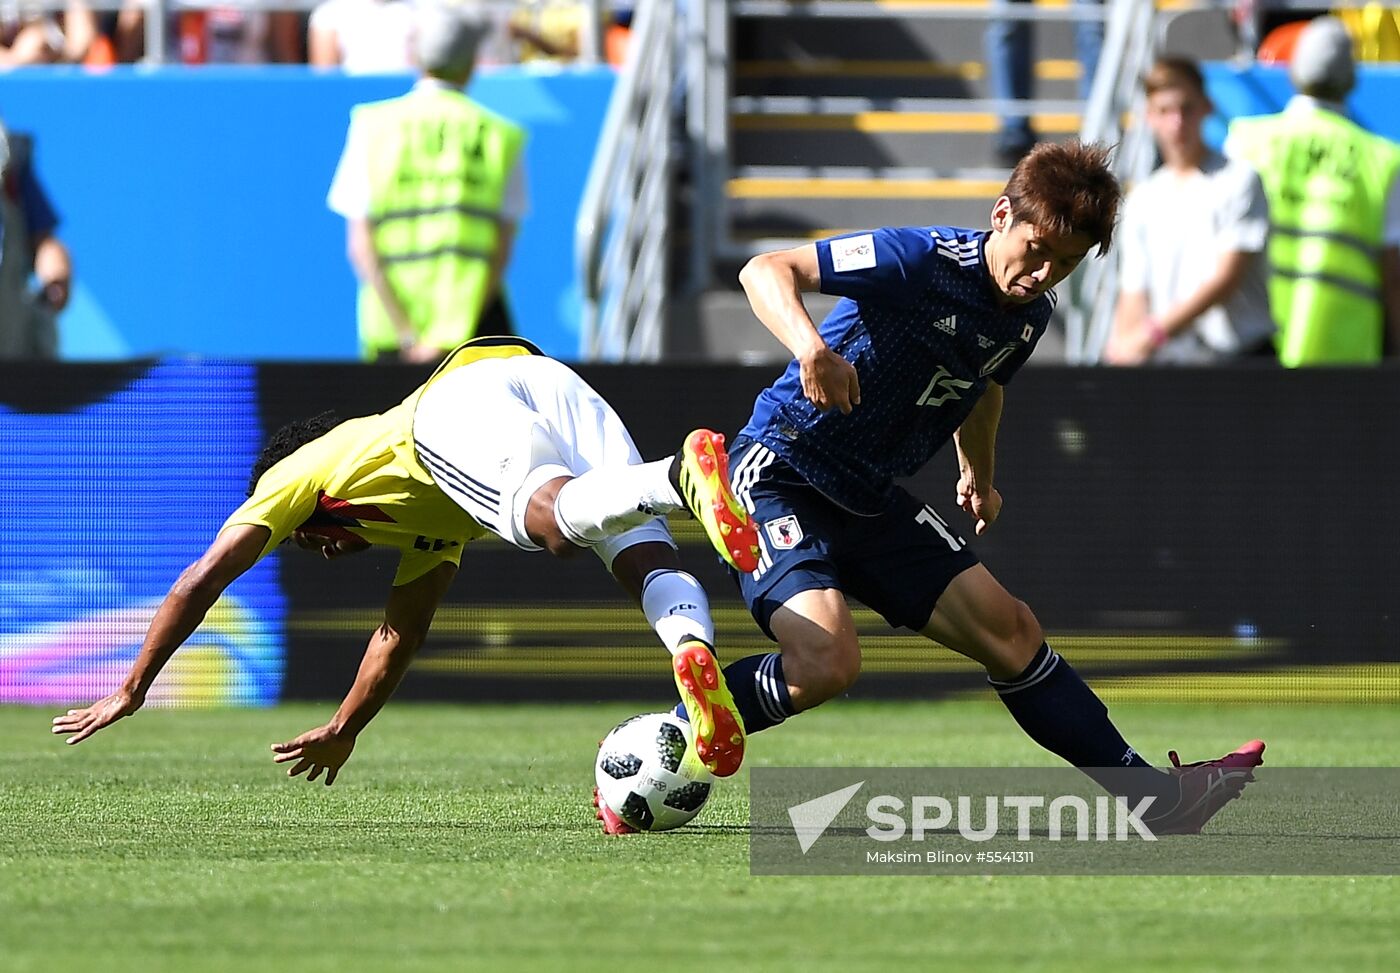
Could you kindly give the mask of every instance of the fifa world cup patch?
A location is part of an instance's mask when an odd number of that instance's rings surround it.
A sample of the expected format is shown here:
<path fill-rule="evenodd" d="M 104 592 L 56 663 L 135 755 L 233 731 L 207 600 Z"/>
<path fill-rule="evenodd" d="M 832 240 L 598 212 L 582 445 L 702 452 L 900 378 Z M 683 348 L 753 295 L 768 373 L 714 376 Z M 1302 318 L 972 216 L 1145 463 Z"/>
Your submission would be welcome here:
<path fill-rule="evenodd" d="M 780 550 L 793 549 L 803 538 L 803 531 L 796 517 L 789 515 L 764 524 L 771 547 Z"/>
<path fill-rule="evenodd" d="M 876 266 L 876 259 L 872 233 L 857 236 L 832 240 L 830 244 L 830 253 L 834 272 L 842 272 L 872 268 Z"/>

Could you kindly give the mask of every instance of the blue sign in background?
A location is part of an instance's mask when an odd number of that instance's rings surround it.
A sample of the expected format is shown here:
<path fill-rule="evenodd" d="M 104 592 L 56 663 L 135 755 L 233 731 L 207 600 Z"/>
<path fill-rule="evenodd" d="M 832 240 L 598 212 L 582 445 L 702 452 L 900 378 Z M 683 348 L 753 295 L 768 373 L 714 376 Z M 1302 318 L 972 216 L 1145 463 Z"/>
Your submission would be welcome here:
<path fill-rule="evenodd" d="M 95 359 L 185 353 L 253 359 L 352 359 L 356 355 L 353 275 L 346 258 L 343 221 L 325 207 L 325 198 L 353 104 L 403 93 L 413 80 L 408 76 L 347 77 L 296 67 L 120 68 L 98 74 L 67 68 L 32 68 L 7 74 L 0 92 L 0 114 L 9 127 L 35 134 L 38 168 L 63 218 L 60 234 L 75 253 L 77 292 L 62 320 L 62 352 L 66 358 Z M 474 98 L 527 126 L 531 212 L 522 225 L 506 283 L 521 331 L 552 355 L 572 359 L 578 350 L 579 296 L 572 249 L 575 217 L 615 77 L 610 68 L 566 69 L 539 74 L 518 67 L 482 73 L 469 88 Z M 1226 117 L 1279 110 L 1292 92 L 1283 68 L 1203 65 L 1219 113 L 1208 126 L 1208 141 L 1221 144 Z M 1400 139 L 1400 67 L 1364 66 L 1348 106 L 1362 125 Z"/>
<path fill-rule="evenodd" d="M 116 689 L 139 650 L 154 610 L 184 568 L 199 558 L 225 519 L 243 500 L 250 469 L 263 444 L 256 367 L 239 363 L 170 361 L 138 367 L 115 387 L 76 381 L 66 388 L 41 389 L 57 401 L 38 405 L 10 401 L 19 385 L 0 389 L 0 441 L 6 444 L 6 466 L 15 501 L 0 522 L 0 702 L 86 703 Z M 154 702 L 270 704 L 278 700 L 284 667 L 284 599 L 275 557 L 259 562 L 228 589 L 151 694 Z"/>
<path fill-rule="evenodd" d="M 1269 66 L 1240 67 L 1224 62 L 1202 65 L 1209 93 L 1217 111 L 1207 123 L 1205 139 L 1217 148 L 1224 143 L 1228 119 L 1240 116 L 1280 112 L 1295 92 L 1284 68 Z M 1346 102 L 1349 115 L 1366 129 L 1394 140 L 1400 140 L 1400 113 L 1395 107 L 1400 100 L 1400 67 L 1392 65 L 1365 65 L 1357 68 L 1357 85 Z"/>
<path fill-rule="evenodd" d="M 7 74 L 0 92 L 0 114 L 7 127 L 34 135 L 38 170 L 63 220 L 59 233 L 75 255 L 76 294 L 62 321 L 62 353 L 66 358 L 95 359 L 189 353 L 250 359 L 350 359 L 356 357 L 355 280 L 346 256 L 344 221 L 327 209 L 325 200 L 353 104 L 403 94 L 413 82 L 409 75 L 349 77 L 296 67 L 176 69 L 119 68 L 98 75 L 78 69 L 31 69 Z M 506 282 L 519 329 L 550 354 L 572 359 L 577 353 L 579 309 L 573 257 L 573 226 L 615 75 L 609 68 L 571 69 L 542 73 L 509 67 L 479 75 L 468 91 L 483 104 L 525 125 L 530 134 L 526 160 L 532 208 L 520 231 Z"/>

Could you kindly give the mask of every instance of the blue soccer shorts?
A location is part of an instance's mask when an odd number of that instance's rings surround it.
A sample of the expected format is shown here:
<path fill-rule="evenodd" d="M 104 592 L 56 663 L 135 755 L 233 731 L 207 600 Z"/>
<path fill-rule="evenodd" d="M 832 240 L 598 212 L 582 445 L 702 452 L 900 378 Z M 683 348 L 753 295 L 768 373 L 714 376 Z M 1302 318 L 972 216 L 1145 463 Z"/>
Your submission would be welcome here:
<path fill-rule="evenodd" d="M 763 444 L 740 439 L 731 452 L 732 489 L 757 523 L 760 542 L 760 564 L 756 572 L 741 574 L 730 569 L 753 616 L 768 637 L 774 638 L 769 622 L 774 612 L 791 597 L 806 590 L 838 588 L 883 616 L 890 625 L 918 631 L 925 627 L 941 594 L 956 576 L 979 562 L 963 540 L 933 508 L 898 486 L 887 510 L 874 517 L 854 515 L 830 501 Z"/>

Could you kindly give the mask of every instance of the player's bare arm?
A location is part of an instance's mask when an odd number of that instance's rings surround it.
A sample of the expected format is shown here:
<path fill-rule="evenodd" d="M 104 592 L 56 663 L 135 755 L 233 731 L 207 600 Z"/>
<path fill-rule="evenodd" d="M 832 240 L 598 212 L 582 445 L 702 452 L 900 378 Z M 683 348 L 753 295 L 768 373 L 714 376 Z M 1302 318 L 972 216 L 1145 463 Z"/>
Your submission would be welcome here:
<path fill-rule="evenodd" d="M 154 680 L 177 649 L 192 634 L 227 587 L 258 560 L 270 536 L 269 528 L 253 525 L 236 525 L 223 530 L 204 554 L 181 574 L 157 610 L 133 666 L 119 689 L 86 708 L 70 710 L 51 721 L 54 734 L 73 734 L 66 743 L 76 744 L 114 722 L 135 712 L 141 707 Z"/>
<path fill-rule="evenodd" d="M 324 771 L 326 785 L 332 784 L 352 752 L 358 735 L 378 713 L 396 689 L 431 626 L 435 612 L 456 573 L 456 566 L 445 562 L 416 580 L 391 589 L 382 625 L 372 634 L 354 683 L 331 721 L 285 742 L 271 745 L 275 763 L 294 762 L 287 773 L 290 777 L 309 772 L 307 780 L 316 781 Z"/>
<path fill-rule="evenodd" d="M 806 397 L 824 412 L 835 407 L 847 414 L 860 402 L 859 382 L 854 366 L 828 348 L 803 304 L 801 293 L 819 290 L 820 272 L 815 243 L 795 248 L 761 254 L 748 261 L 738 276 L 755 314 L 764 325 L 793 355 L 800 365 L 803 390 Z"/>
<path fill-rule="evenodd" d="M 986 532 L 999 515 L 1003 500 L 993 484 L 995 469 L 995 442 L 1003 407 L 1004 391 L 997 382 L 989 382 L 985 391 L 954 436 L 958 457 L 960 474 L 957 489 L 957 504 L 976 520 L 976 534 L 980 536 Z"/>

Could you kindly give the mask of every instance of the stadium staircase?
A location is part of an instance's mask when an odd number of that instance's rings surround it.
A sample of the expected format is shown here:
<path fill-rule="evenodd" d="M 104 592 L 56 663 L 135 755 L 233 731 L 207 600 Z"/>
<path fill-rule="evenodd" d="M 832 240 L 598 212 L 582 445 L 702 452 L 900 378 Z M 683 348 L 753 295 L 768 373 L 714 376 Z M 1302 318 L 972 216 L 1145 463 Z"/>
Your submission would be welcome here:
<path fill-rule="evenodd" d="M 639 175 L 662 164 L 676 173 L 668 200 L 632 205 L 637 189 L 606 189 L 601 178 L 579 223 L 586 306 L 597 307 L 597 326 L 585 327 L 584 356 L 749 361 L 784 360 L 787 353 L 753 318 L 736 280 L 739 267 L 754 253 L 799 244 L 851 229 L 887 224 L 928 223 L 981 226 L 1010 171 L 994 152 L 999 114 L 1020 109 L 1041 139 L 1066 140 L 1084 131 L 1086 103 L 1078 97 L 1081 67 L 1075 51 L 1075 22 L 1083 17 L 1132 20 L 1133 54 L 1105 52 L 1099 63 L 1122 75 L 1096 99 L 1101 123 L 1088 128 L 1113 143 L 1120 139 L 1118 112 L 1129 103 L 1145 54 L 1168 39 L 1155 14 L 1162 9 L 1196 7 L 1204 29 L 1191 29 L 1173 45 L 1203 57 L 1225 57 L 1235 49 L 1225 13 L 1205 0 L 1107 0 L 1101 5 L 1045 0 L 1002 6 L 991 0 L 691 0 L 671 8 L 669 0 L 653 0 L 656 7 L 688 11 L 676 21 L 683 54 L 675 62 L 687 97 L 674 152 L 666 152 L 654 137 L 623 135 L 644 130 L 645 107 L 617 111 L 617 141 Z M 1014 103 L 994 100 L 985 59 L 984 35 L 991 20 L 1011 15 L 1031 22 L 1032 99 Z M 613 269 L 651 267 L 646 285 L 627 284 L 636 302 L 663 307 L 664 321 L 632 325 L 608 311 L 609 261 L 588 239 L 609 234 L 624 242 L 664 236 L 669 253 L 669 273 L 635 247 L 614 247 Z M 647 61 L 656 61 L 656 41 L 649 38 L 624 71 L 644 79 Z M 639 216 L 667 212 L 669 230 L 661 234 Z M 808 303 L 815 318 L 833 303 L 817 294 Z M 1049 338 L 1038 359 L 1061 357 Z M 624 211 L 635 226 L 610 231 Z M 613 100 L 627 102 L 638 82 Z"/>
<path fill-rule="evenodd" d="M 735 3 L 731 133 L 732 175 L 726 190 L 731 218 L 730 253 L 744 253 L 807 240 L 845 229 L 904 222 L 926 213 L 928 220 L 980 226 L 1008 173 L 996 164 L 993 143 L 997 122 L 982 51 L 990 3 L 897 3 L 838 0 L 825 4 Z M 1080 123 L 1072 23 L 1047 20 L 1033 25 L 1033 125 L 1045 138 L 1062 139 L 1076 134 Z M 1028 13 L 1072 10 L 1065 2 L 1024 4 Z"/>
<path fill-rule="evenodd" d="M 999 120 L 985 62 L 983 36 L 997 6 L 989 0 L 950 2 L 733 0 L 730 4 L 728 169 L 718 206 L 707 206 L 715 252 L 708 279 L 691 279 L 694 330 L 677 320 L 668 347 L 673 355 L 748 360 L 783 357 L 786 353 L 755 323 L 735 282 L 738 267 L 754 252 L 799 244 L 850 229 L 916 221 L 981 226 L 1010 171 L 998 162 L 993 145 Z M 1074 5 L 1067 0 L 1038 0 L 1012 8 L 1031 20 L 1032 102 L 1021 104 L 1041 138 L 1063 140 L 1079 133 L 1082 105 L 1077 96 L 1080 67 L 1074 48 Z M 810 302 L 815 315 L 830 305 L 818 296 Z"/>

